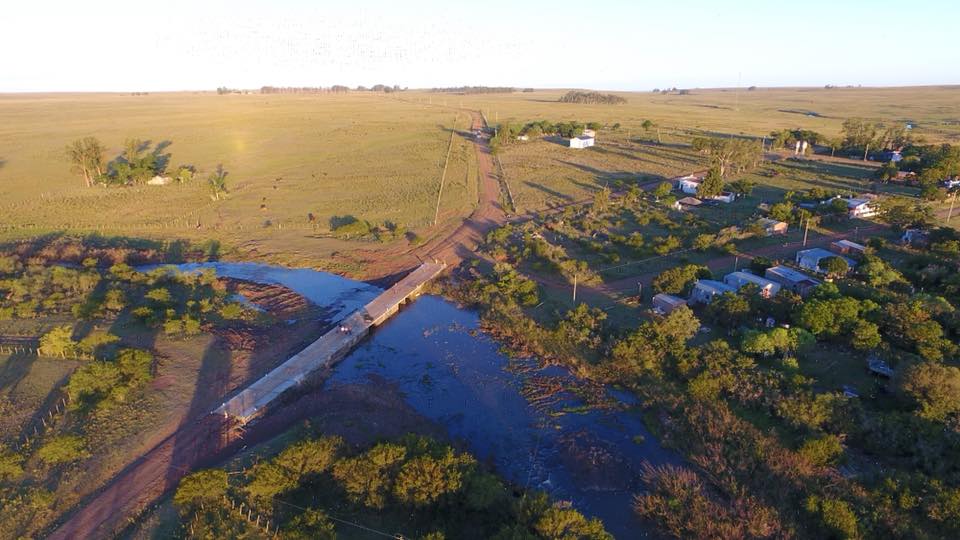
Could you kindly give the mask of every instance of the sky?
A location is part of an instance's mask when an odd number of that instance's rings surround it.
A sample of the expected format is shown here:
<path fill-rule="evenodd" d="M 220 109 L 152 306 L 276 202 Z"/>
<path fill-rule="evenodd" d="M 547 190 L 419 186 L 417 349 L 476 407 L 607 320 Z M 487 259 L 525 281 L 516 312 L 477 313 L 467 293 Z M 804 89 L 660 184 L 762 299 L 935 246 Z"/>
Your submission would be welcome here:
<path fill-rule="evenodd" d="M 397 84 L 402 87 L 423 88 L 470 85 L 621 90 L 647 90 L 666 87 L 802 86 L 845 85 L 888 86 L 960 83 L 960 0 L 846 0 L 789 2 L 734 0 L 512 0 L 377 1 L 267 0 L 165 0 L 148 2 L 104 0 L 4 0 L 0 15 L 0 92 L 209 90 L 217 87 L 306 86 Z"/>

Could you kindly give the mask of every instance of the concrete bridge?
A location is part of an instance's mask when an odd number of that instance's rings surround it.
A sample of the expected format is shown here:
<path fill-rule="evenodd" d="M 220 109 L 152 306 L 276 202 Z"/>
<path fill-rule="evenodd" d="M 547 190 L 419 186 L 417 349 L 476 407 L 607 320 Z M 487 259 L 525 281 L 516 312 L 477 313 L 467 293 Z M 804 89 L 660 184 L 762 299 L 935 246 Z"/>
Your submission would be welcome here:
<path fill-rule="evenodd" d="M 254 418 L 273 400 L 287 390 L 297 385 L 312 372 L 331 365 L 342 359 L 347 354 L 369 333 L 370 329 L 383 323 L 399 310 L 401 304 L 419 295 L 426 284 L 442 272 L 447 265 L 443 263 L 424 263 L 400 281 L 364 306 L 346 317 L 335 327 L 298 353 L 234 396 L 212 412 L 227 417 L 232 417 L 242 424 Z"/>

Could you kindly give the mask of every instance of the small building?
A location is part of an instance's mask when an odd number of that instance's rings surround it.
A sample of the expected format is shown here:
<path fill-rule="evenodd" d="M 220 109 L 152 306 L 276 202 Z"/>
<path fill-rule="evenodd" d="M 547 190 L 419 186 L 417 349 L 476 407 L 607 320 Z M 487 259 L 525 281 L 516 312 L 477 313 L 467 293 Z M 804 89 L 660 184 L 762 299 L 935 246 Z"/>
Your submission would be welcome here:
<path fill-rule="evenodd" d="M 853 218 L 866 218 L 875 216 L 878 213 L 876 207 L 869 198 L 849 198 L 847 199 L 842 199 L 846 202 L 849 216 Z"/>
<path fill-rule="evenodd" d="M 822 283 L 820 281 L 794 269 L 781 265 L 767 268 L 764 275 L 768 279 L 778 283 L 784 288 L 799 295 L 804 296 Z"/>
<path fill-rule="evenodd" d="M 664 293 L 658 293 L 652 299 L 652 304 L 655 311 L 662 314 L 668 314 L 679 307 L 688 305 L 685 299 L 672 295 Z"/>
<path fill-rule="evenodd" d="M 569 147 L 572 148 L 582 149 L 594 146 L 595 144 L 595 140 L 593 137 L 580 136 L 569 139 Z"/>
<path fill-rule="evenodd" d="M 929 232 L 919 229 L 906 229 L 901 237 L 901 243 L 905 245 L 918 246 L 926 246 L 929 242 Z"/>
<path fill-rule="evenodd" d="M 821 248 L 811 248 L 813 249 L 801 250 L 796 253 L 796 264 L 803 269 L 823 274 L 827 273 L 819 265 L 821 260 L 831 257 L 839 257 L 845 260 L 850 268 L 856 267 L 856 262 L 849 258 Z"/>
<path fill-rule="evenodd" d="M 736 288 L 719 281 L 702 279 L 696 281 L 690 296 L 690 302 L 696 303 L 707 304 L 711 303 L 715 297 L 729 292 L 731 293 L 736 292 Z"/>
<path fill-rule="evenodd" d="M 765 232 L 766 236 L 770 236 L 780 234 L 786 234 L 788 229 L 788 223 L 768 218 L 761 218 L 758 222 Z"/>
<path fill-rule="evenodd" d="M 678 200 L 673 204 L 673 209 L 682 211 L 690 208 L 694 208 L 703 204 L 701 200 L 694 197 L 685 197 Z"/>
<path fill-rule="evenodd" d="M 691 173 L 685 176 L 678 177 L 671 179 L 675 189 L 687 194 L 696 194 L 697 190 L 706 176 L 707 170 Z"/>
<path fill-rule="evenodd" d="M 902 161 L 903 157 L 899 150 L 889 150 L 884 152 L 881 156 L 882 161 L 890 162 L 891 161 L 895 163 Z"/>
<path fill-rule="evenodd" d="M 861 256 L 865 253 L 866 247 L 858 243 L 846 239 L 842 239 L 831 243 L 829 248 L 836 253 L 847 255 L 854 255 Z"/>
<path fill-rule="evenodd" d="M 751 273 L 742 271 L 735 271 L 724 276 L 723 282 L 728 285 L 738 290 L 749 284 L 756 285 L 760 290 L 761 297 L 765 298 L 769 298 L 776 295 L 780 291 L 781 287 L 779 283 Z"/>
<path fill-rule="evenodd" d="M 732 203 L 736 198 L 736 194 L 732 192 L 721 192 L 721 194 L 716 196 L 712 197 L 712 200 L 716 200 L 725 203 Z"/>
<path fill-rule="evenodd" d="M 960 177 L 955 177 L 951 178 L 943 179 L 943 186 L 947 189 L 952 189 L 960 187 Z"/>
<path fill-rule="evenodd" d="M 898 171 L 895 177 L 891 179 L 892 181 L 908 183 L 915 182 L 917 179 L 917 174 L 912 171 Z"/>
<path fill-rule="evenodd" d="M 529 140 L 529 136 L 524 134 L 516 137 L 516 140 L 521 141 L 527 141 Z"/>
<path fill-rule="evenodd" d="M 156 175 L 145 183 L 148 185 L 155 186 L 162 186 L 170 184 L 172 180 L 170 177 L 165 177 L 160 175 Z"/>

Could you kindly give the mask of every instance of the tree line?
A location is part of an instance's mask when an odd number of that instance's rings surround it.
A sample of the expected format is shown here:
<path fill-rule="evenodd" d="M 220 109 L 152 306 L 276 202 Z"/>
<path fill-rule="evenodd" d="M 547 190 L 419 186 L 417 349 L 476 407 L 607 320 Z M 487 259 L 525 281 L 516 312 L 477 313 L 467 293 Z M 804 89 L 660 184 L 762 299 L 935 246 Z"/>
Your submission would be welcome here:
<path fill-rule="evenodd" d="M 613 105 L 624 104 L 628 101 L 620 96 L 610 93 L 603 93 L 592 91 L 581 91 L 571 90 L 559 98 L 559 102 L 564 103 L 597 104 L 602 104 Z"/>
<path fill-rule="evenodd" d="M 173 497 L 180 514 L 182 535 L 192 538 L 243 538 L 250 526 L 247 520 L 238 518 L 231 500 L 271 516 L 284 538 L 321 540 L 338 538 L 338 529 L 351 526 L 342 519 L 346 511 L 351 522 L 367 523 L 375 515 L 377 523 L 385 522 L 419 538 L 503 538 L 610 540 L 611 536 L 597 519 L 588 519 L 571 507 L 552 503 L 545 494 L 523 492 L 508 486 L 480 465 L 473 456 L 432 439 L 412 434 L 355 450 L 349 448 L 339 436 L 311 435 L 286 447 L 274 457 L 260 461 L 242 476 L 232 476 L 222 469 L 201 470 L 182 479 Z M 328 511 L 333 506 L 341 516 L 336 526 Z"/>
<path fill-rule="evenodd" d="M 468 94 L 484 94 L 507 93 L 513 93 L 517 91 L 517 89 L 513 87 L 499 87 L 477 86 L 462 86 L 458 87 L 433 88 L 430 92 L 445 93 Z"/>

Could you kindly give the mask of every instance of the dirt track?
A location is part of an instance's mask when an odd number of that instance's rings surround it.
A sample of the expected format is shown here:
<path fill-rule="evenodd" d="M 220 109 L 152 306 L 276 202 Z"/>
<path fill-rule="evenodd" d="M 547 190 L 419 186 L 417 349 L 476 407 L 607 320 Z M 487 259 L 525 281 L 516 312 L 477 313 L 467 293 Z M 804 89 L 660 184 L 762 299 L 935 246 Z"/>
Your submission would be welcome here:
<path fill-rule="evenodd" d="M 239 433 L 233 430 L 226 419 L 212 415 L 203 415 L 187 423 L 144 455 L 130 464 L 72 514 L 50 535 L 49 539 L 64 540 L 111 537 L 130 516 L 136 515 L 176 486 L 180 479 L 191 470 L 211 463 L 228 455 L 239 442 Z M 369 263 L 379 277 L 390 279 L 416 266 L 419 258 L 445 260 L 452 268 L 476 250 L 487 232 L 498 225 L 506 222 L 506 215 L 499 202 L 500 189 L 493 161 L 486 139 L 479 139 L 475 144 L 480 179 L 478 188 L 479 202 L 472 214 L 452 231 L 445 231 L 418 248 L 401 252 L 375 254 Z M 288 426 L 300 416 L 288 407 L 272 412 L 269 423 L 272 427 Z M 473 111 L 473 131 L 485 126 L 481 115 Z"/>

